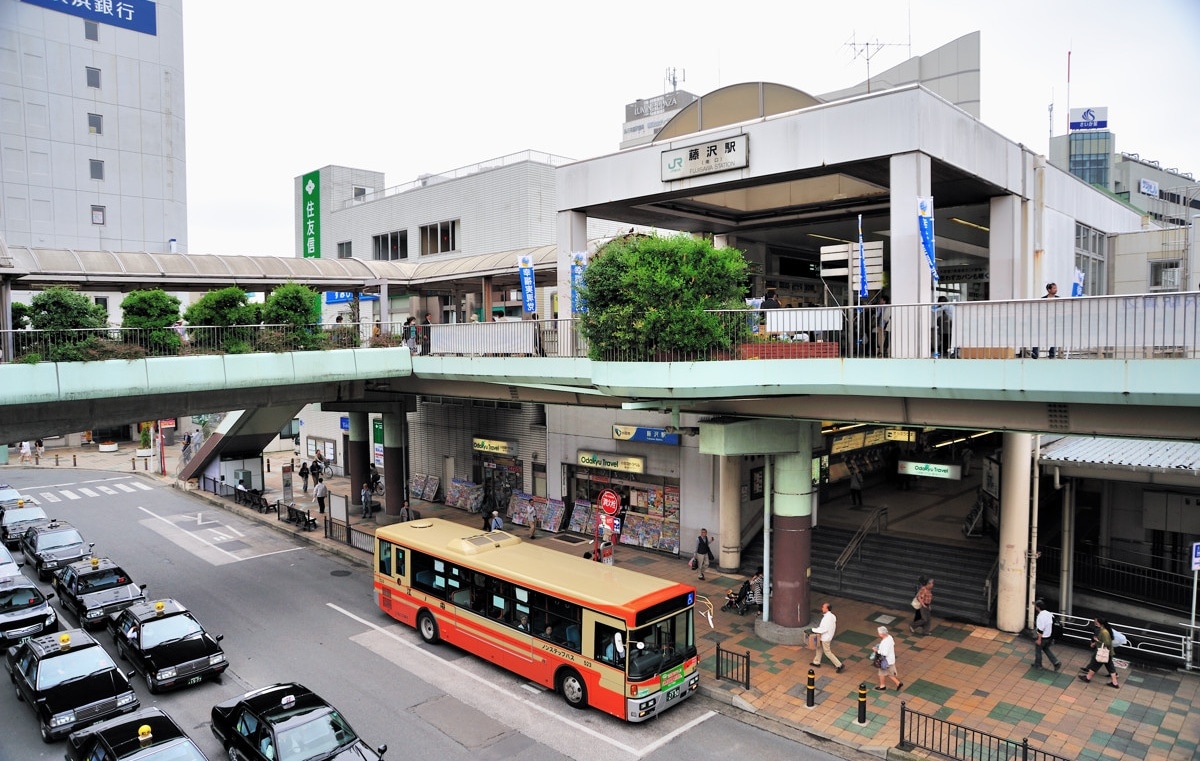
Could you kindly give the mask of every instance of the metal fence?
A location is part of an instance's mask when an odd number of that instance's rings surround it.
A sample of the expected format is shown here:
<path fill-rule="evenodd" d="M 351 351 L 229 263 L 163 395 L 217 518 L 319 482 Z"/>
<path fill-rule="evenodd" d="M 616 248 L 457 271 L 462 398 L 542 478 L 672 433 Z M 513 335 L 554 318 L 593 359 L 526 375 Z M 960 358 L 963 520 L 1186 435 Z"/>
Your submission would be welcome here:
<path fill-rule="evenodd" d="M 1200 357 L 1200 292 L 956 303 L 704 311 L 689 319 L 653 324 L 654 315 L 642 316 L 646 322 L 622 336 L 618 325 L 598 343 L 593 359 L 627 362 L 864 358 L 939 359 L 1176 359 Z M 118 358 L 407 346 L 417 356 L 589 357 L 589 343 L 581 320 L 570 318 L 543 320 L 513 320 L 405 326 L 401 323 L 243 326 L 146 329 L 106 328 L 93 330 L 11 331 L 16 361 L 82 361 Z"/>
<path fill-rule="evenodd" d="M 746 689 L 750 689 L 750 654 L 749 650 L 739 653 L 723 649 L 718 642 L 716 649 L 716 660 L 715 667 L 717 680 L 725 679 L 740 684 Z"/>
<path fill-rule="evenodd" d="M 899 748 L 903 750 L 922 749 L 960 761 L 1072 761 L 1065 757 L 1029 746 L 1028 738 L 1016 741 L 994 735 L 906 708 L 906 702 L 902 700 L 900 716 L 900 737 Z"/>
<path fill-rule="evenodd" d="M 1191 637 L 1200 636 L 1200 630 L 1193 634 L 1187 623 L 1181 623 L 1179 631 L 1170 631 L 1151 629 L 1141 626 L 1110 620 L 1108 625 L 1126 636 L 1129 644 L 1114 648 L 1114 656 L 1127 660 L 1138 657 L 1157 660 L 1165 660 L 1190 669 L 1200 664 L 1190 663 L 1189 659 L 1200 653 L 1197 642 L 1190 642 Z M 1061 625 L 1062 639 L 1084 647 L 1089 645 L 1095 633 L 1092 618 L 1056 613 L 1053 618 Z"/>
<path fill-rule="evenodd" d="M 374 532 L 360 529 L 344 521 L 326 515 L 324 522 L 324 534 L 326 538 L 342 543 L 369 554 L 374 554 Z"/>
<path fill-rule="evenodd" d="M 1174 572 L 1102 556 L 1095 551 L 1074 551 L 1072 555 L 1072 572 L 1076 586 L 1102 591 L 1109 595 L 1124 597 L 1142 603 L 1151 603 L 1183 611 L 1190 609 L 1195 591 L 1191 575 Z M 1040 547 L 1039 576 L 1052 583 L 1057 581 L 1062 548 L 1056 547 Z"/>

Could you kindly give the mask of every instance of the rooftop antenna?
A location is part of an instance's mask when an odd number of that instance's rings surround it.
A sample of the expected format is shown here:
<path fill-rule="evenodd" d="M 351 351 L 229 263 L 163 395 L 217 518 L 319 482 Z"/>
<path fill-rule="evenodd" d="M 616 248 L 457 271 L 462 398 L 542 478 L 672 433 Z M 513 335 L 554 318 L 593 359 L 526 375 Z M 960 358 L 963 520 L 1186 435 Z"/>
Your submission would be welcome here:
<path fill-rule="evenodd" d="M 851 47 L 854 60 L 860 57 L 865 58 L 867 73 L 867 93 L 871 93 L 870 60 L 884 47 L 898 46 L 907 47 L 911 58 L 911 40 L 907 43 L 882 43 L 877 40 L 865 42 L 860 44 L 856 42 L 856 33 L 852 33 L 851 37 L 842 47 Z"/>
<path fill-rule="evenodd" d="M 670 91 L 673 93 L 677 91 L 677 84 L 681 81 L 686 81 L 686 69 L 677 70 L 675 67 L 667 67 L 664 78 L 665 82 L 670 84 Z"/>
<path fill-rule="evenodd" d="M 1049 121 L 1049 136 L 1052 140 L 1054 136 L 1053 118 L 1054 106 L 1054 101 L 1053 90 L 1052 88 L 1051 96 L 1051 100 L 1048 105 Z"/>

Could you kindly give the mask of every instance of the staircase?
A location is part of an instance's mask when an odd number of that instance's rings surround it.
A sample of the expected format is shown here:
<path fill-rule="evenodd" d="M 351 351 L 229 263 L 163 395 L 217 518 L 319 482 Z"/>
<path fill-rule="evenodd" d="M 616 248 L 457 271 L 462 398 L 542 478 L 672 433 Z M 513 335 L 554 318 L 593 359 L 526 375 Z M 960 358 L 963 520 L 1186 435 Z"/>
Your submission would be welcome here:
<path fill-rule="evenodd" d="M 839 580 L 834 563 L 856 532 L 850 530 L 821 526 L 813 530 L 811 565 L 811 591 L 877 603 L 882 607 L 899 611 L 911 620 L 912 609 L 910 603 L 918 586 L 918 577 L 922 575 L 935 579 L 933 610 L 935 621 L 940 618 L 984 625 L 992 624 L 992 616 L 985 593 L 985 584 L 998 555 L 993 547 L 977 549 L 939 544 L 892 535 L 871 533 L 863 540 L 860 551 L 846 567 Z"/>

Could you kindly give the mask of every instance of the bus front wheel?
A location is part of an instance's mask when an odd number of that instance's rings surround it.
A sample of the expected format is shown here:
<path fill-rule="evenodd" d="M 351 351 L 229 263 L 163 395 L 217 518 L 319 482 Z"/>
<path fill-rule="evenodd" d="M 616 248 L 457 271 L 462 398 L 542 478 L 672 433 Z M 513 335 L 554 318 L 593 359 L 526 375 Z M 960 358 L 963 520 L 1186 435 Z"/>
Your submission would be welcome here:
<path fill-rule="evenodd" d="M 435 644 L 440 640 L 437 622 L 431 613 L 427 611 L 423 611 L 418 615 L 417 624 L 417 629 L 419 634 L 424 641 L 429 644 Z"/>
<path fill-rule="evenodd" d="M 558 689 L 566 701 L 572 708 L 583 709 L 587 708 L 587 691 L 586 684 L 577 672 L 569 668 L 560 675 Z"/>

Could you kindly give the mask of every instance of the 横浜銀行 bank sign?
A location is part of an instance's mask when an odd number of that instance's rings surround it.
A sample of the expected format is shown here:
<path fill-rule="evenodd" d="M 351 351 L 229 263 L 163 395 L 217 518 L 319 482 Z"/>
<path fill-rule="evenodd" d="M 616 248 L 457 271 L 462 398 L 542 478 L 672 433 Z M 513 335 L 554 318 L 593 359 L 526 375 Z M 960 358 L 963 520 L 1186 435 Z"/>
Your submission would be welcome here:
<path fill-rule="evenodd" d="M 95 22 L 114 26 L 150 35 L 156 35 L 156 4 L 150 0 L 91 0 L 87 2 L 72 0 L 23 0 L 25 3 L 83 18 Z"/>

